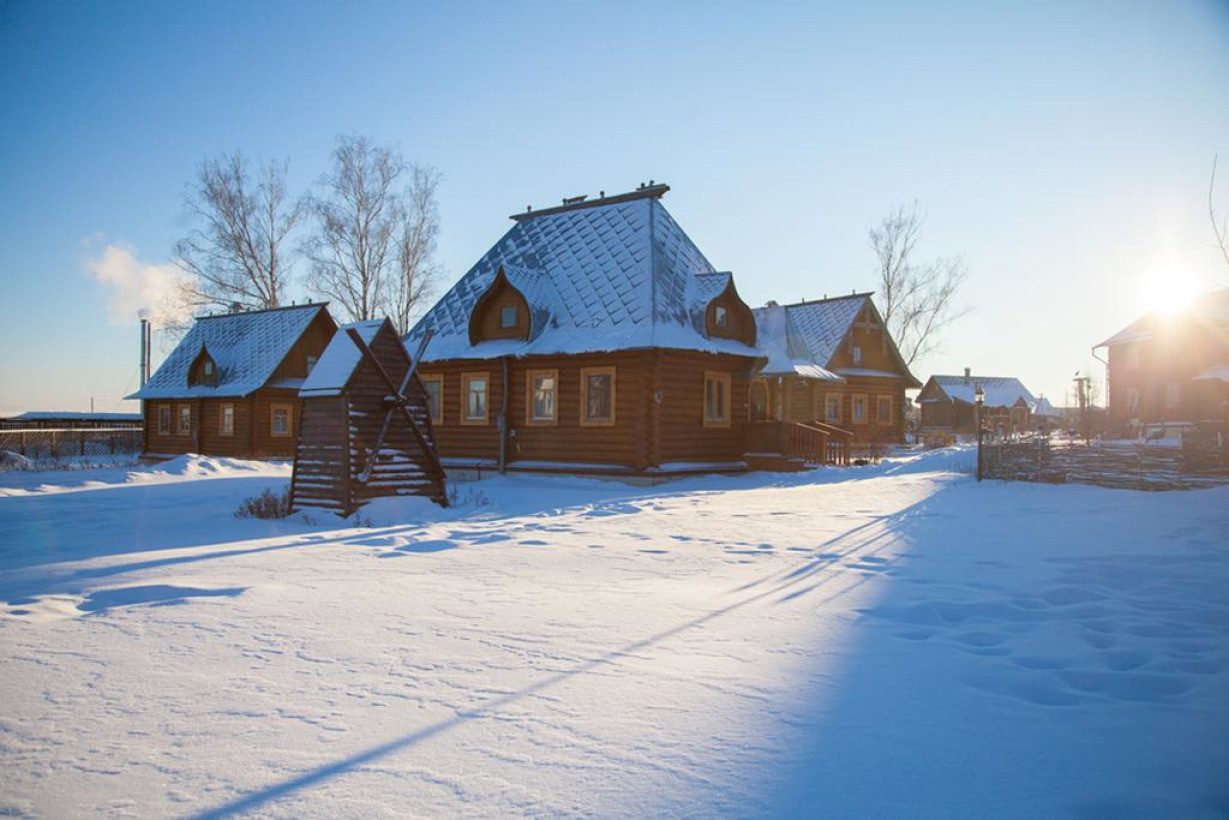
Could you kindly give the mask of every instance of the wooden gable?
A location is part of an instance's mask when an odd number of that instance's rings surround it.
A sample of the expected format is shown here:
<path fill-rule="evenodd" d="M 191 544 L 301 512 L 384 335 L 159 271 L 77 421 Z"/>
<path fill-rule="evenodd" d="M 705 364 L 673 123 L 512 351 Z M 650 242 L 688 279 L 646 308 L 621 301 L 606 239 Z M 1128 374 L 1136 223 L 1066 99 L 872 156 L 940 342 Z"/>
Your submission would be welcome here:
<path fill-rule="evenodd" d="M 867 298 L 845 336 L 835 350 L 826 367 L 833 370 L 855 368 L 886 372 L 902 377 L 910 387 L 920 387 L 921 383 L 911 373 L 885 323 L 871 299 Z"/>
<path fill-rule="evenodd" d="M 736 340 L 753 347 L 756 343 L 757 332 L 754 314 L 738 294 L 731 276 L 730 281 L 724 290 L 710 301 L 705 310 L 705 320 L 706 334 L 710 337 L 726 338 Z"/>
<path fill-rule="evenodd" d="M 469 325 L 470 344 L 499 339 L 528 339 L 531 331 L 531 317 L 529 305 L 523 294 L 508 280 L 501 267 L 489 288 L 478 298 L 471 313 Z"/>

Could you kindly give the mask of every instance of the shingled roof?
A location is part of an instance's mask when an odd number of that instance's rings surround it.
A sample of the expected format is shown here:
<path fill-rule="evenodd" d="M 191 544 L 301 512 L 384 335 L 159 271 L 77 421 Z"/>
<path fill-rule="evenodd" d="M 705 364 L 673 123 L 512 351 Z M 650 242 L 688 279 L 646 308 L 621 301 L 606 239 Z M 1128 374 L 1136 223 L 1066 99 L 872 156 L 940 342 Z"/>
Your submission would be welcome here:
<path fill-rule="evenodd" d="M 1186 319 L 1194 320 L 1220 331 L 1229 331 L 1229 288 L 1204 293 L 1194 299 L 1188 307 L 1170 318 L 1161 314 L 1150 313 L 1136 320 L 1125 328 L 1104 341 L 1094 346 L 1094 349 L 1150 340 L 1158 323 Z"/>
<path fill-rule="evenodd" d="M 657 185 L 631 193 L 513 217 L 516 223 L 443 297 L 405 337 L 412 350 L 428 327 L 436 332 L 423 359 L 428 360 L 590 352 L 656 347 L 758 355 L 756 350 L 734 340 L 707 337 L 703 331 L 706 303 L 729 283 L 729 274 L 718 273 L 659 201 L 669 186 Z M 526 299 L 533 315 L 528 339 L 487 340 L 472 345 L 468 333 L 471 310 L 502 268 L 505 277 Z"/>
<path fill-rule="evenodd" d="M 327 313 L 326 304 L 311 304 L 203 317 L 199 318 L 142 389 L 126 397 L 130 399 L 201 398 L 212 397 L 243 397 L 265 386 L 291 349 L 321 312 Z M 189 372 L 203 348 L 218 367 L 216 383 L 209 385 L 188 383 Z M 298 383 L 284 386 L 298 388 Z"/>
<path fill-rule="evenodd" d="M 930 380 L 935 382 L 950 399 L 968 404 L 974 404 L 976 388 L 979 384 L 985 393 L 985 407 L 1011 407 L 1021 400 L 1031 409 L 1037 407 L 1037 400 L 1033 395 L 1016 377 L 992 377 L 970 374 L 969 376 L 957 375 L 933 375 Z"/>
<path fill-rule="evenodd" d="M 830 369 L 836 353 L 864 308 L 869 304 L 873 310 L 872 294 L 867 292 L 786 305 L 771 304 L 754 309 L 759 335 L 759 343 L 768 361 L 760 371 L 766 375 L 797 375 L 809 378 L 841 381 L 845 375 L 884 375 L 877 372 L 856 368 Z M 900 364 L 908 386 L 919 385 L 901 358 Z"/>

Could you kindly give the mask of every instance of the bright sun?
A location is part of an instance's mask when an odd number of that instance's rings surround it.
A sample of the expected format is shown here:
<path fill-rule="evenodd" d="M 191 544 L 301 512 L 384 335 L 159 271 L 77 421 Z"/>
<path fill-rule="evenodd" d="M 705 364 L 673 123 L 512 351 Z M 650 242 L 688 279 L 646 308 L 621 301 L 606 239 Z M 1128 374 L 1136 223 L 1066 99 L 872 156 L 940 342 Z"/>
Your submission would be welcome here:
<path fill-rule="evenodd" d="M 1172 268 L 1155 272 L 1142 283 L 1139 295 L 1142 307 L 1147 311 L 1160 313 L 1166 315 L 1172 315 L 1184 310 L 1200 290 L 1198 280 L 1187 273 Z"/>

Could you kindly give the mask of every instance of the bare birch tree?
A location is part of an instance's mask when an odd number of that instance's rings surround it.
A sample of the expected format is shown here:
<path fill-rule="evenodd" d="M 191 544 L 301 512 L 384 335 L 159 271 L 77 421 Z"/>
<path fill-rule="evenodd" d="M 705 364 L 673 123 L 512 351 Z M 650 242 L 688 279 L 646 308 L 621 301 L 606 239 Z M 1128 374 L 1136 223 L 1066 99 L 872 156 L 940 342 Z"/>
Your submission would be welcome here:
<path fill-rule="evenodd" d="M 1213 234 L 1226 265 L 1229 266 L 1229 216 L 1220 217 L 1215 206 L 1214 198 L 1218 157 L 1214 155 L 1208 193 L 1208 212 Z"/>
<path fill-rule="evenodd" d="M 310 261 L 309 288 L 334 302 L 350 322 L 373 319 L 386 307 L 398 262 L 400 229 L 404 221 L 404 206 L 396 185 L 407 167 L 404 158 L 390 147 L 375 145 L 365 136 L 343 136 L 338 138 L 333 153 L 331 171 L 320 180 L 318 194 L 312 198 L 310 208 L 315 220 L 315 231 L 305 243 L 304 250 Z"/>
<path fill-rule="evenodd" d="M 439 230 L 439 221 L 436 192 L 442 176 L 434 169 L 411 164 L 409 170 L 409 181 L 404 196 L 401 223 L 398 230 L 395 278 L 391 288 L 390 309 L 392 319 L 398 331 L 403 334 L 409 331 L 411 322 L 432 294 L 441 271 L 434 258 Z"/>
<path fill-rule="evenodd" d="M 955 295 L 967 276 L 967 268 L 960 257 L 941 258 L 920 267 L 914 263 L 913 256 L 923 223 L 916 201 L 911 207 L 899 206 L 883 218 L 879 225 L 869 231 L 870 242 L 878 262 L 880 305 L 883 317 L 907 365 L 936 349 L 942 330 L 968 312 L 955 306 Z"/>
<path fill-rule="evenodd" d="M 292 274 L 293 253 L 285 242 L 302 217 L 302 201 L 288 196 L 286 184 L 288 160 L 271 160 L 255 168 L 239 151 L 202 162 L 186 196 L 186 207 L 201 225 L 175 244 L 178 265 L 187 275 L 182 299 L 189 309 L 212 307 L 230 309 L 235 303 L 249 309 L 276 307 L 282 302 Z"/>

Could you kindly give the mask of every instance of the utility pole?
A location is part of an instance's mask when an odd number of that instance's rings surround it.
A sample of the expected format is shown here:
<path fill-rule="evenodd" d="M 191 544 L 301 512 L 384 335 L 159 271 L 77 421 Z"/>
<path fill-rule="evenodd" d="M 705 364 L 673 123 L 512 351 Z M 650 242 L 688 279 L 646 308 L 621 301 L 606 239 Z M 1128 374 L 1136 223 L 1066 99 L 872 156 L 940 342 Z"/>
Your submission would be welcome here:
<path fill-rule="evenodd" d="M 1090 440 L 1090 427 L 1088 402 L 1089 398 L 1089 384 L 1092 378 L 1087 375 L 1082 375 L 1077 371 L 1074 379 L 1080 416 L 1080 428 L 1087 445 Z"/>

